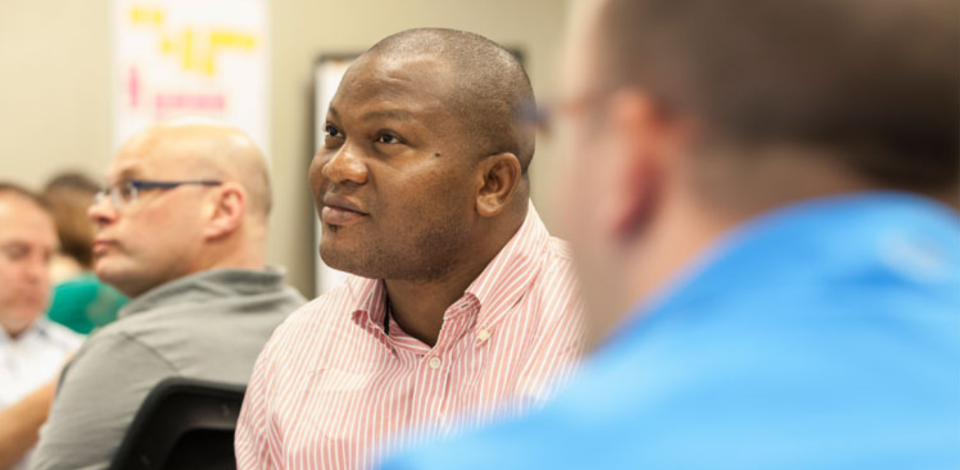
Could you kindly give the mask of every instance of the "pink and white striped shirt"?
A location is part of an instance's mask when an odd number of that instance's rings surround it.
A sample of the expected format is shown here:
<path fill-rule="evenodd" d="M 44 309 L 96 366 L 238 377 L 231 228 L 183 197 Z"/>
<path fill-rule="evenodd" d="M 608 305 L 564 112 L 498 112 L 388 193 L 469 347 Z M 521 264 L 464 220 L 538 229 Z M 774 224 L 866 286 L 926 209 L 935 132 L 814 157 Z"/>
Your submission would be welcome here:
<path fill-rule="evenodd" d="M 525 223 L 457 302 L 447 308 L 438 341 L 433 348 L 406 334 L 391 318 L 384 332 L 386 290 L 382 281 L 357 277 L 296 311 L 276 332 L 257 361 L 237 428 L 236 449 L 239 470 L 367 469 L 375 466 L 386 453 L 466 428 L 476 427 L 498 416 L 518 414 L 545 401 L 569 376 L 581 351 L 582 309 L 566 243 L 550 236 L 531 204 Z"/>

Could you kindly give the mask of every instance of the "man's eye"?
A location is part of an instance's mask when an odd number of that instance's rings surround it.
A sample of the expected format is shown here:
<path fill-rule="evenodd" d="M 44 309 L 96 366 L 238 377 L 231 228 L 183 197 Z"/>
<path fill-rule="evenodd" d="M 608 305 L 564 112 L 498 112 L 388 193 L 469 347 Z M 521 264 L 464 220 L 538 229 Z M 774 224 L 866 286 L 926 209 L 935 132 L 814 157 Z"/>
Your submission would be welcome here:
<path fill-rule="evenodd" d="M 121 199 L 125 201 L 129 201 L 132 197 L 134 192 L 134 187 L 130 184 L 122 184 L 116 189 Z"/>
<path fill-rule="evenodd" d="M 342 138 L 343 134 L 340 130 L 330 124 L 326 124 L 324 131 L 326 136 L 333 138 Z"/>
<path fill-rule="evenodd" d="M 22 259 L 26 257 L 29 253 L 29 249 L 23 246 L 8 246 L 0 250 L 7 259 L 11 261 L 17 261 Z"/>
<path fill-rule="evenodd" d="M 381 133 L 377 138 L 376 142 L 386 144 L 398 144 L 402 142 L 398 137 L 389 133 Z"/>

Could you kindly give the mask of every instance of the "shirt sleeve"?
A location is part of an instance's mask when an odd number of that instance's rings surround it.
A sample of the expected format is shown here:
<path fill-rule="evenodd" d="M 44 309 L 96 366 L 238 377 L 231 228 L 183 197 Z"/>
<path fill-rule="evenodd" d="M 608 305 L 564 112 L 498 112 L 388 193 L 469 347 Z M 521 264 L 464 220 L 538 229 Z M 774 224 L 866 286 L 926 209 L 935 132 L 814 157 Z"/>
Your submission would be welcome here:
<path fill-rule="evenodd" d="M 120 445 L 132 420 L 150 391 L 163 379 L 178 375 L 177 370 L 153 349 L 131 337 L 121 334 L 91 338 L 64 371 L 47 423 L 42 427 L 38 447 L 30 462 L 31 470 L 90 470 L 107 468 Z"/>
<path fill-rule="evenodd" d="M 268 345 L 258 358 L 244 398 L 243 404 L 237 425 L 235 441 L 235 450 L 238 470 L 272 470 L 280 468 L 273 464 L 273 459 L 267 435 L 267 430 L 269 386 L 272 374 L 272 364 L 270 353 L 271 349 Z"/>

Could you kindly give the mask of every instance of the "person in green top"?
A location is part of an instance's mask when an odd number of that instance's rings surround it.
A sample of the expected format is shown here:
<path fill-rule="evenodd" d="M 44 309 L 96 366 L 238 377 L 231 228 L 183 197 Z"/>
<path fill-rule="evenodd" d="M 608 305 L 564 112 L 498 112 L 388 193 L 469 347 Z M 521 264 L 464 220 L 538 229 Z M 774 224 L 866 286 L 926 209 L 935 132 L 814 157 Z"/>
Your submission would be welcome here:
<path fill-rule="evenodd" d="M 46 186 L 43 196 L 51 208 L 56 224 L 62 250 L 51 261 L 51 276 L 55 283 L 52 302 L 48 312 L 50 319 L 82 334 L 88 334 L 94 329 L 116 320 L 119 309 L 129 300 L 114 288 L 100 281 L 92 271 L 92 242 L 95 229 L 86 212 L 100 186 L 91 179 L 80 173 L 68 172 L 54 177 Z"/>

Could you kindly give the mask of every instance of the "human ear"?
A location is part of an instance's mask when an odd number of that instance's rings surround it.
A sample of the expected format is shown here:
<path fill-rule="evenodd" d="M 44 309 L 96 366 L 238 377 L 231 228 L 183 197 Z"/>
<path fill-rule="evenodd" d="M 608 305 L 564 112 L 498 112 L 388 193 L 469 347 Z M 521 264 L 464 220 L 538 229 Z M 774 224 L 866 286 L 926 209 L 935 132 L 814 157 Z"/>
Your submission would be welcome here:
<path fill-rule="evenodd" d="M 216 239 L 227 235 L 235 231 L 241 224 L 246 212 L 246 193 L 239 184 L 232 182 L 227 182 L 220 185 L 215 192 L 204 233 L 208 239 Z"/>
<path fill-rule="evenodd" d="M 492 217 L 502 212 L 512 199 L 523 177 L 519 160 L 513 153 L 505 152 L 486 157 L 479 164 L 477 170 L 478 188 L 476 198 L 476 207 L 479 214 L 484 217 Z"/>
<path fill-rule="evenodd" d="M 607 199 L 606 226 L 617 239 L 627 240 L 650 224 L 663 200 L 671 169 L 675 166 L 670 161 L 679 134 L 674 123 L 667 119 L 649 95 L 636 91 L 623 91 L 612 96 L 608 110 L 611 128 L 616 140 L 614 155 L 609 156 L 610 167 L 606 173 L 610 184 L 607 189 L 610 193 Z"/>

